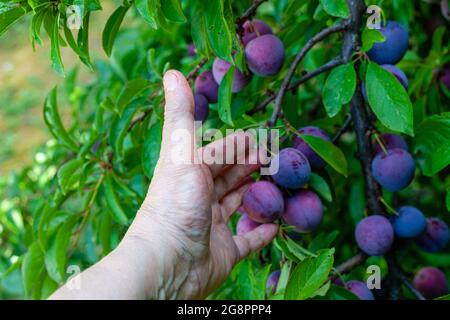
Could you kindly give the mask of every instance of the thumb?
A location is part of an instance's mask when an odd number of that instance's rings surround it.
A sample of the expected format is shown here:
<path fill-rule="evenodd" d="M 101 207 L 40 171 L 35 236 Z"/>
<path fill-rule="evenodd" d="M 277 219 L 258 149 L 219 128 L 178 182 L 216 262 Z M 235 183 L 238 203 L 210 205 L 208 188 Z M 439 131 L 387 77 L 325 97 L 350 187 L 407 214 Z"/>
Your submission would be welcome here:
<path fill-rule="evenodd" d="M 191 161 L 195 148 L 194 102 L 192 91 L 185 77 L 179 71 L 171 70 L 164 75 L 163 81 L 165 94 L 165 107 L 163 132 L 161 154 L 167 157 L 177 158 L 172 161 Z"/>

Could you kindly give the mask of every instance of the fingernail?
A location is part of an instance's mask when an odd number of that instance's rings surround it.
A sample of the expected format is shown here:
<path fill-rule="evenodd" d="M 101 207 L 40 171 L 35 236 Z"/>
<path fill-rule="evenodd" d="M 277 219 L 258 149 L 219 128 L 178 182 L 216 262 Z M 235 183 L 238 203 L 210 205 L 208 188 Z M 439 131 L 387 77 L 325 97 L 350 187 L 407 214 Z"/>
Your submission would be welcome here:
<path fill-rule="evenodd" d="M 175 73 L 169 71 L 169 72 L 166 73 L 164 77 L 164 85 L 167 91 L 174 91 L 178 85 L 178 78 Z"/>

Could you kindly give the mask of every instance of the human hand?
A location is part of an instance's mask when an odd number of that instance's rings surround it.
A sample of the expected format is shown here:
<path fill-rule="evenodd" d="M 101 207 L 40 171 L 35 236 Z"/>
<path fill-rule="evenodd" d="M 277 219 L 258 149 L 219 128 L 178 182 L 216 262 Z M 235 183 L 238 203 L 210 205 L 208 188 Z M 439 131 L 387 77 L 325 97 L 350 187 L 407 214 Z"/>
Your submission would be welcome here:
<path fill-rule="evenodd" d="M 227 278 L 234 265 L 249 254 L 263 247 L 272 241 L 277 231 L 277 224 L 266 224 L 243 236 L 233 236 L 227 225 L 229 218 L 241 204 L 243 195 L 249 184 L 249 175 L 260 167 L 257 163 L 258 151 L 254 149 L 255 139 L 253 135 L 241 132 L 212 143 L 203 148 L 196 149 L 194 119 L 194 107 L 192 91 L 183 75 L 176 71 L 170 71 L 164 76 L 165 97 L 166 101 L 162 148 L 159 161 L 146 198 L 127 236 L 147 243 L 151 251 L 156 236 L 164 239 L 163 255 L 166 259 L 163 269 L 167 272 L 164 278 L 171 272 L 177 276 L 169 282 L 164 283 L 166 295 L 171 298 L 204 298 Z M 227 159 L 222 163 L 229 163 L 231 159 L 235 164 L 197 164 L 200 158 L 213 154 L 216 159 Z M 178 155 L 173 150 L 181 150 L 185 158 L 181 164 L 173 163 L 181 159 L 172 159 Z M 228 152 L 230 145 L 237 149 L 234 155 Z M 177 133 L 181 132 L 184 138 L 176 139 Z"/>
<path fill-rule="evenodd" d="M 187 299 L 204 298 L 224 281 L 237 262 L 271 242 L 279 229 L 276 224 L 264 224 L 242 236 L 233 236 L 227 225 L 229 218 L 241 205 L 243 195 L 251 181 L 248 176 L 260 167 L 257 163 L 261 156 L 255 147 L 255 136 L 241 131 L 197 150 L 195 140 L 194 107 L 192 91 L 183 75 L 176 71 L 168 71 L 164 77 L 165 99 L 165 118 L 160 156 L 146 198 L 124 238 L 115 250 L 98 263 L 79 275 L 81 284 L 80 290 L 70 290 L 67 285 L 56 292 L 51 299 Z M 207 164 L 199 160 L 208 158 L 223 159 L 221 163 Z"/>

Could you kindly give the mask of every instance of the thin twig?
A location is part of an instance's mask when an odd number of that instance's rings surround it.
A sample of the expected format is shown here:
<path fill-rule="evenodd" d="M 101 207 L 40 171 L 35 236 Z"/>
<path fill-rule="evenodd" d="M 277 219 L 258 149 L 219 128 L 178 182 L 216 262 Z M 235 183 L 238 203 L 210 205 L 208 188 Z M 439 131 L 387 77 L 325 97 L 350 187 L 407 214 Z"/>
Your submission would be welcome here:
<path fill-rule="evenodd" d="M 295 73 L 298 66 L 303 59 L 306 55 L 314 46 L 316 44 L 330 35 L 344 30 L 349 26 L 349 21 L 345 21 L 325 29 L 320 32 L 311 38 L 300 51 L 295 58 L 289 69 L 287 74 L 275 98 L 275 106 L 270 120 L 267 124 L 271 127 L 275 124 L 281 110 L 283 98 Z"/>
<path fill-rule="evenodd" d="M 352 117 L 350 113 L 346 118 L 344 123 L 340 129 L 337 132 L 333 138 L 332 141 L 333 144 L 336 144 L 340 139 L 343 134 L 348 131 L 352 122 Z"/>
<path fill-rule="evenodd" d="M 288 87 L 287 90 L 291 92 L 296 89 L 301 85 L 311 79 L 340 65 L 344 63 L 341 57 L 336 57 L 320 67 L 313 71 L 307 73 Z M 262 102 L 254 108 L 247 112 L 248 115 L 252 115 L 261 111 L 265 110 L 266 107 L 275 99 L 276 95 L 275 93 L 269 93 L 269 97 Z"/>
<path fill-rule="evenodd" d="M 340 275 L 348 273 L 356 267 L 360 265 L 367 259 L 367 255 L 366 255 L 362 252 L 360 252 L 343 263 L 336 267 L 334 273 L 329 277 L 331 281 L 332 281 L 339 277 Z"/>
<path fill-rule="evenodd" d="M 426 298 L 411 284 L 404 274 L 400 272 L 399 275 L 400 279 L 402 282 L 415 297 L 419 300 L 426 300 Z"/>
<path fill-rule="evenodd" d="M 236 19 L 236 25 L 238 34 L 242 34 L 244 22 L 255 15 L 258 8 L 263 2 L 268 1 L 266 0 L 255 0 L 253 4 L 240 16 Z"/>
<path fill-rule="evenodd" d="M 206 57 L 201 60 L 200 61 L 194 68 L 194 69 L 190 71 L 186 78 L 188 82 L 193 80 L 196 76 L 199 70 L 207 63 L 208 59 Z"/>

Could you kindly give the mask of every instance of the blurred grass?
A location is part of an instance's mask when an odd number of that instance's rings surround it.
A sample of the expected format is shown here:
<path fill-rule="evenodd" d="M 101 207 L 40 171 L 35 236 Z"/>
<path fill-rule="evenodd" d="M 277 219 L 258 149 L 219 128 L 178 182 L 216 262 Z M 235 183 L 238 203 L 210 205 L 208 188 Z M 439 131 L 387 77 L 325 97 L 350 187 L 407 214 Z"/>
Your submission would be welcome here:
<path fill-rule="evenodd" d="M 50 44 L 46 36 L 42 47 L 37 46 L 35 52 L 33 52 L 29 35 L 30 16 L 28 16 L 17 23 L 0 37 L 0 171 L 0 175 L 4 175 L 13 170 L 17 170 L 31 163 L 36 148 L 51 137 L 45 125 L 42 114 L 42 105 L 48 92 L 56 85 L 61 85 L 64 80 L 51 69 L 50 56 Z M 90 32 L 90 48 L 93 58 L 106 58 L 101 48 L 101 30 L 103 30 L 104 24 L 114 8 L 114 2 L 103 4 L 104 11 L 94 12 Z M 62 48 L 61 52 L 66 71 L 80 64 L 77 56 L 69 48 Z M 80 67 L 79 77 L 84 82 L 94 77 L 84 67 Z M 61 106 L 62 115 L 70 113 L 67 106 Z"/>

